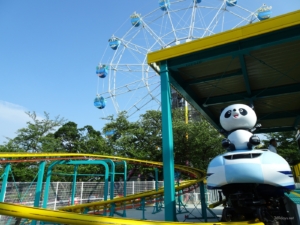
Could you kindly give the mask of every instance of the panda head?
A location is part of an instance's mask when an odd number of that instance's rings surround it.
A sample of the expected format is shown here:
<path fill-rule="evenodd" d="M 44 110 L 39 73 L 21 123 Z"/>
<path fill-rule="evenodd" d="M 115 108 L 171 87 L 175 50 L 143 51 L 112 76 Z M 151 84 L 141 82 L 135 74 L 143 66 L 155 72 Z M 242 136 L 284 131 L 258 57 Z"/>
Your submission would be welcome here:
<path fill-rule="evenodd" d="M 236 129 L 250 129 L 254 127 L 256 123 L 257 119 L 256 115 L 253 109 L 250 107 L 246 105 L 242 104 L 234 104 L 229 106 L 222 110 L 220 117 L 220 121 L 221 125 L 226 131 L 230 131 Z"/>

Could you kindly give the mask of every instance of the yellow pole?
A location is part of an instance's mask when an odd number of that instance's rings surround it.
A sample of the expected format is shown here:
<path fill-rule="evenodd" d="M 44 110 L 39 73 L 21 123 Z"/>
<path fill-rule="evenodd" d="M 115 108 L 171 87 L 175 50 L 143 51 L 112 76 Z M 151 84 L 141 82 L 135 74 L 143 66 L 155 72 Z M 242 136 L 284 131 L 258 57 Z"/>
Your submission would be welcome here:
<path fill-rule="evenodd" d="M 186 100 L 185 102 L 185 121 L 187 125 L 188 123 L 188 104 Z"/>

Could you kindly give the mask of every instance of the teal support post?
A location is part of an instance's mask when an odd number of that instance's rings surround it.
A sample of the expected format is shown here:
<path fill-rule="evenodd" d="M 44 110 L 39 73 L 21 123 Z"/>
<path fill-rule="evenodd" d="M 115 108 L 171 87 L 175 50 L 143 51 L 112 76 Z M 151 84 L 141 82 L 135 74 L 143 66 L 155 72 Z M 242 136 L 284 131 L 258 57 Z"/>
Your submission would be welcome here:
<path fill-rule="evenodd" d="M 127 195 L 127 165 L 126 161 L 119 161 L 121 162 L 116 162 L 115 165 L 122 164 L 124 165 L 123 180 L 124 185 L 123 188 L 123 196 L 126 197 Z"/>
<path fill-rule="evenodd" d="M 126 197 L 127 195 L 127 165 L 126 161 L 119 161 L 121 162 L 116 162 L 115 165 L 122 164 L 124 165 L 123 180 L 123 196 Z M 123 212 L 124 213 L 120 214 L 120 216 L 125 217 L 126 217 L 126 204 L 124 204 L 123 207 Z"/>
<path fill-rule="evenodd" d="M 36 189 L 35 193 L 34 206 L 35 207 L 39 207 L 40 205 L 40 200 L 42 191 L 42 187 L 43 181 L 44 171 L 46 163 L 45 161 L 42 161 L 39 165 L 38 177 Z M 37 220 L 33 220 L 31 223 L 31 225 L 36 225 Z"/>
<path fill-rule="evenodd" d="M 6 164 L 4 172 L 4 175 L 2 177 L 2 184 L 0 196 L 0 202 L 4 202 L 6 192 L 7 184 L 8 179 L 10 170 L 11 169 L 11 165 L 10 164 Z"/>
<path fill-rule="evenodd" d="M 110 159 L 106 159 L 103 161 L 108 162 L 111 164 L 110 180 L 110 200 L 113 200 L 114 196 L 114 186 L 115 170 L 115 165 L 114 161 L 113 161 Z M 107 196 L 108 195 L 104 196 L 104 200 L 107 200 Z M 113 216 L 113 212 L 111 212 L 110 216 Z"/>
<path fill-rule="evenodd" d="M 43 205 L 42 207 L 46 209 L 47 208 L 48 198 L 49 194 L 50 186 L 52 171 L 53 167 L 59 164 L 63 164 L 67 161 L 62 160 L 64 161 L 56 161 L 49 166 L 46 174 L 46 181 L 44 195 L 43 201 Z M 56 198 L 59 196 L 55 196 Z"/>
<path fill-rule="evenodd" d="M 142 217 L 143 220 L 146 220 L 145 216 L 145 212 L 146 208 L 145 210 L 146 202 L 144 197 L 142 198 L 141 199 L 141 203 Z"/>
<path fill-rule="evenodd" d="M 45 161 L 42 161 L 39 166 L 38 177 L 36 189 L 35 194 L 34 207 L 39 207 L 40 205 L 40 201 L 42 189 L 43 180 L 44 172 L 45 167 L 46 163 Z"/>
<path fill-rule="evenodd" d="M 174 158 L 173 151 L 174 153 L 173 138 L 172 124 L 171 101 L 171 95 L 169 77 L 167 62 L 162 60 L 160 67 L 161 87 L 161 94 L 162 116 L 162 138 L 163 160 L 164 189 L 165 215 L 165 221 L 176 221 L 176 210 L 175 193 L 174 170 Z"/>
<path fill-rule="evenodd" d="M 78 165 L 75 165 L 74 168 L 73 178 L 72 187 L 71 205 L 74 205 L 74 200 L 76 192 L 76 185 L 77 173 Z"/>
<path fill-rule="evenodd" d="M 154 214 L 160 212 L 162 207 L 161 208 L 161 204 L 159 204 L 160 198 L 156 198 L 155 201 L 155 203 L 152 214 Z M 158 170 L 159 169 L 155 168 L 155 190 L 158 191 Z"/>
<path fill-rule="evenodd" d="M 202 214 L 202 218 L 204 218 L 204 221 L 207 222 L 207 207 L 205 195 L 205 189 L 203 181 L 201 181 L 200 184 L 200 190 L 201 206 Z"/>
<path fill-rule="evenodd" d="M 110 173 L 109 172 L 109 168 L 107 164 L 107 162 L 110 162 L 112 166 L 113 169 L 114 167 L 114 162 L 111 160 L 103 160 L 85 161 L 78 160 L 76 161 L 70 161 L 65 163 L 65 164 L 70 165 L 76 165 L 77 168 L 78 166 L 79 165 L 103 165 L 105 168 L 105 173 L 104 180 L 105 178 L 104 193 L 104 198 L 105 202 L 107 200 L 108 190 L 108 177 Z M 104 212 L 103 215 L 106 215 L 106 208 L 104 208 Z M 74 170 L 74 177 L 75 175 L 75 168 Z M 76 177 L 77 175 L 77 169 L 76 170 Z M 75 186 L 76 188 L 76 184 L 75 182 Z M 73 184 L 74 186 L 74 181 Z M 74 204 L 73 202 L 72 204 Z M 76 182 L 76 179 L 75 180 Z M 72 194 L 73 196 L 73 193 Z"/>

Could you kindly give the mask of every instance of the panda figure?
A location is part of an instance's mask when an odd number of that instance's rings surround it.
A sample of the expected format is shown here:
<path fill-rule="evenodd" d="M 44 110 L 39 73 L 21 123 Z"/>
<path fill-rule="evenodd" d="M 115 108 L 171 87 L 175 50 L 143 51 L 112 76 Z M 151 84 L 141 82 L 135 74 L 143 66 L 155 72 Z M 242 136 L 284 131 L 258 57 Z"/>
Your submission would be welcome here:
<path fill-rule="evenodd" d="M 247 105 L 241 104 L 233 104 L 223 109 L 220 116 L 220 123 L 224 130 L 220 131 L 228 137 L 222 140 L 222 146 L 230 151 L 239 150 L 252 150 L 254 146 L 258 145 L 260 144 L 260 140 L 258 136 L 251 134 L 257 128 L 261 126 L 259 124 L 255 126 L 257 119 L 256 115 L 253 109 Z"/>

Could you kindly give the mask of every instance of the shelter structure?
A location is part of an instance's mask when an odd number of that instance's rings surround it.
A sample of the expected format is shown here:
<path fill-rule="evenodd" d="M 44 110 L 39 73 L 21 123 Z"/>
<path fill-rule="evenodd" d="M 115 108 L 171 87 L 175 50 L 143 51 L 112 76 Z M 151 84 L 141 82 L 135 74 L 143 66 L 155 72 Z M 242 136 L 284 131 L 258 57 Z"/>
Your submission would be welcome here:
<path fill-rule="evenodd" d="M 166 221 L 175 221 L 174 167 L 173 152 L 173 141 L 171 111 L 171 99 L 170 84 L 217 129 L 221 129 L 219 121 L 220 110 L 230 104 L 241 103 L 253 105 L 258 119 L 262 126 L 256 133 L 263 133 L 296 130 L 300 125 L 300 60 L 299 56 L 300 50 L 300 10 L 290 13 L 207 37 L 183 44 L 148 54 L 148 63 L 161 77 L 162 119 L 164 174 L 165 197 Z"/>

